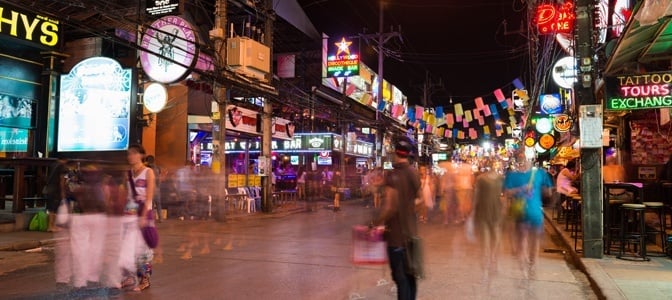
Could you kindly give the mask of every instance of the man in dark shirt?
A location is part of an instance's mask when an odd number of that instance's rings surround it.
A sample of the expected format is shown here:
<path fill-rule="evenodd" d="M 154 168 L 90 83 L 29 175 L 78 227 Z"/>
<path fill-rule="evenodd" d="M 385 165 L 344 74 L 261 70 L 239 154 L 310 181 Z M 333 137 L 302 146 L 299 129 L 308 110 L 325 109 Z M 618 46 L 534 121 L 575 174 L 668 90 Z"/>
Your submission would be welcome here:
<path fill-rule="evenodd" d="M 407 257 L 409 253 L 407 247 L 407 242 L 413 236 L 417 236 L 417 222 L 414 208 L 420 185 L 420 179 L 416 170 L 411 166 L 408 158 L 413 150 L 413 143 L 407 137 L 400 137 L 395 140 L 394 170 L 390 171 L 384 179 L 383 204 L 381 214 L 374 224 L 385 224 L 386 229 L 385 238 L 388 248 L 388 257 L 393 279 L 397 286 L 398 299 L 416 299 L 417 289 L 416 275 L 409 269 Z"/>

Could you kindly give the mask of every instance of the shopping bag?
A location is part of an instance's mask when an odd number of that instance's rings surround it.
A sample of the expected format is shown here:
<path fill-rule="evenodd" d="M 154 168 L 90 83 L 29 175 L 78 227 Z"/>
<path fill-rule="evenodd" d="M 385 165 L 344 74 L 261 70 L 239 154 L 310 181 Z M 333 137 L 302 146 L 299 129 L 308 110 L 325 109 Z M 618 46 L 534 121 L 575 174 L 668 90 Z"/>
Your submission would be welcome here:
<path fill-rule="evenodd" d="M 57 213 L 55 219 L 55 224 L 61 226 L 63 226 L 67 224 L 69 220 L 69 212 L 68 201 L 65 199 L 61 200 L 61 201 L 57 210 Z"/>
<path fill-rule="evenodd" d="M 414 276 L 419 279 L 424 278 L 424 255 L 423 240 L 418 236 L 411 236 L 406 243 L 406 273 Z"/>
<path fill-rule="evenodd" d="M 352 231 L 353 235 L 352 244 L 352 259 L 354 264 L 383 264 L 387 262 L 386 244 L 383 239 L 384 227 L 380 226 L 371 228 L 363 225 L 354 225 Z"/>

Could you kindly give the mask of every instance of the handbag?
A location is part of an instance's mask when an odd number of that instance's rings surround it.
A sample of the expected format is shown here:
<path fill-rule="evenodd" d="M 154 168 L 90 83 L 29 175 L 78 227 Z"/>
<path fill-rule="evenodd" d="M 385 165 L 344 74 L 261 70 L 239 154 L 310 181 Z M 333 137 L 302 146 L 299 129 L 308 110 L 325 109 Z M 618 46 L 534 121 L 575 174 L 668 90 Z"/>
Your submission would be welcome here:
<path fill-rule="evenodd" d="M 352 259 L 354 264 L 383 264 L 387 262 L 386 244 L 383 238 L 384 231 L 384 227 L 379 227 L 369 228 L 368 226 L 360 225 L 356 225 L 352 227 L 353 248 Z"/>
<path fill-rule="evenodd" d="M 147 222 L 145 226 L 141 227 L 141 231 L 143 238 L 146 243 L 148 247 L 153 249 L 157 247 L 159 242 L 159 238 L 158 231 L 155 225 L 154 217 L 154 213 L 153 209 L 148 209 L 146 216 Z M 134 199 L 136 199 L 138 194 L 133 180 L 132 179 L 132 173 L 129 169 L 128 174 L 129 181 Z M 144 203 L 138 208 L 138 216 L 142 216 L 142 212 L 144 207 Z"/>
<path fill-rule="evenodd" d="M 68 202 L 66 199 L 62 199 L 57 209 L 57 213 L 55 219 L 55 224 L 59 226 L 63 226 L 67 224 L 69 220 L 69 207 Z"/>

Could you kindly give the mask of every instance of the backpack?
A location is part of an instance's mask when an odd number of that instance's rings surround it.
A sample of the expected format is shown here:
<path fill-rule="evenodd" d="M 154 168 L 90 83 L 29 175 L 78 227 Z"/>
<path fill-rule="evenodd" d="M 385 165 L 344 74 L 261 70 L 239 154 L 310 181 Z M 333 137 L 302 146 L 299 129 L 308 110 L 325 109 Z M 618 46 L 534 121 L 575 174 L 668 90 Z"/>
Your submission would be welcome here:
<path fill-rule="evenodd" d="M 47 214 L 44 210 L 40 210 L 33 216 L 29 224 L 29 228 L 27 228 L 31 231 L 47 231 L 48 225 L 48 218 Z"/>

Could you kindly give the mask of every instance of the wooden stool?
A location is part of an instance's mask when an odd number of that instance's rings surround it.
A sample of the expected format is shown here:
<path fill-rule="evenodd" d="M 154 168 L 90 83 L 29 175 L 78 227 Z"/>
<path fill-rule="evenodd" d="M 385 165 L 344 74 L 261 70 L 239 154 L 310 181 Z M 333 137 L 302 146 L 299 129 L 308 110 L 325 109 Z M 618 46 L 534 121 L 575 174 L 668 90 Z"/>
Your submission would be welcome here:
<path fill-rule="evenodd" d="M 665 208 L 663 202 L 642 202 L 645 206 L 647 212 L 652 212 L 657 214 L 659 224 L 656 226 L 652 226 L 652 229 L 646 231 L 647 234 L 660 235 L 661 241 L 661 245 L 662 251 L 659 253 L 654 253 L 657 255 L 652 255 L 649 253 L 650 256 L 666 256 L 666 243 L 665 218 Z"/>

